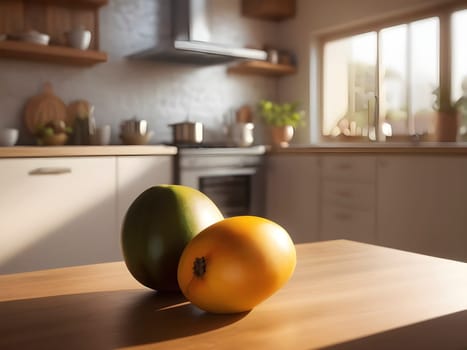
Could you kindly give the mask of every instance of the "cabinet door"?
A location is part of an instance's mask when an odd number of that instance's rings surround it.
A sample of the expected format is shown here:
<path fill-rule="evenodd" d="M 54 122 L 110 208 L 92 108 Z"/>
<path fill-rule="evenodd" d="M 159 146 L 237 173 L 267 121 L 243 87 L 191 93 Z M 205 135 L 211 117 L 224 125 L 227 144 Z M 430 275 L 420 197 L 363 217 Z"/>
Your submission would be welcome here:
<path fill-rule="evenodd" d="M 381 244 L 391 247 L 442 257 L 467 261 L 467 185 L 467 159 L 462 157 L 416 156 L 385 156 L 379 161 L 378 170 L 378 232 Z"/>
<path fill-rule="evenodd" d="M 117 158 L 118 204 L 117 212 L 118 218 L 118 229 L 120 231 L 124 216 L 128 208 L 138 195 L 150 187 L 161 184 L 169 184 L 173 183 L 173 156 L 119 156 Z"/>
<path fill-rule="evenodd" d="M 115 182 L 115 157 L 90 157 L 88 158 L 48 158 L 6 159 L 0 160 L 0 185 L 1 189 L 0 204 L 0 273 L 8 273 L 58 267 L 111 261 L 120 259 L 119 237 L 116 229 Z"/>
<path fill-rule="evenodd" d="M 285 228 L 292 237 L 295 243 L 315 241 L 318 240 L 319 177 L 319 167 L 318 156 L 310 155 L 272 155 L 267 157 L 266 168 L 267 178 L 266 191 L 266 217 L 276 222 Z"/>
<path fill-rule="evenodd" d="M 369 243 L 377 244 L 376 227 L 376 188 L 375 184 L 376 160 L 373 156 L 353 155 L 340 156 L 332 155 L 324 155 L 322 161 L 321 184 L 321 206 L 320 239 L 324 240 L 341 239 L 346 239 Z"/>

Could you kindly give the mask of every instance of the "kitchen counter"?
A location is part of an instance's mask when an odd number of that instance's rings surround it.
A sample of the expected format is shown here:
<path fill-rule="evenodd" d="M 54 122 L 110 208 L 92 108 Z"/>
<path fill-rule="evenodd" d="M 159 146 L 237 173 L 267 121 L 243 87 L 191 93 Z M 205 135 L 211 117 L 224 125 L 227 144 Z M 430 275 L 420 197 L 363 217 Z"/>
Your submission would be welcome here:
<path fill-rule="evenodd" d="M 398 143 L 394 142 L 382 143 L 355 143 L 324 143 L 304 145 L 292 145 L 286 148 L 279 148 L 262 145 L 243 148 L 239 147 L 215 148 L 182 148 L 184 154 L 218 155 L 241 154 L 248 155 L 277 154 L 336 153 L 373 154 L 435 154 L 467 155 L 467 142 L 459 143 L 438 143 L 434 142 L 412 143 Z M 55 146 L 51 147 L 37 146 L 26 146 L 0 147 L 0 158 L 42 157 L 83 156 L 114 156 L 137 155 L 177 155 L 177 147 L 166 145 L 140 145 L 135 146 L 125 145 L 110 145 L 108 146 Z"/>
<path fill-rule="evenodd" d="M 467 142 L 458 143 L 442 142 L 418 142 L 420 143 L 400 142 L 372 143 L 363 143 L 351 142 L 349 143 L 321 143 L 306 145 L 291 145 L 287 148 L 270 148 L 268 153 L 275 154 L 304 154 L 308 153 L 312 154 L 321 153 L 332 153 L 375 154 L 407 154 L 448 155 L 467 155 Z"/>
<path fill-rule="evenodd" d="M 26 146 L 0 147 L 0 158 L 42 157 L 87 156 L 118 156 L 141 155 L 175 155 L 177 152 L 177 148 L 173 146 L 161 145 L 139 145 L 135 146 L 123 145 L 111 145 L 109 146 L 54 146 L 50 147 L 40 146 Z"/>
<path fill-rule="evenodd" d="M 461 143 L 437 143 L 433 142 L 415 143 L 401 143 L 392 142 L 388 143 L 324 143 L 304 145 L 292 145 L 286 148 L 279 148 L 261 145 L 243 148 L 239 147 L 215 148 L 208 147 L 204 148 L 182 148 L 185 155 L 228 155 L 232 154 L 239 155 L 288 154 L 344 153 L 363 154 L 407 154 L 450 155 L 467 155 L 467 142 Z M 83 156 L 114 156 L 137 155 L 174 155 L 178 152 L 177 147 L 166 145 L 110 145 L 108 146 L 54 146 L 50 147 L 38 146 L 26 146 L 0 147 L 0 158 L 44 157 Z"/>
<path fill-rule="evenodd" d="M 141 349 L 336 349 L 383 349 L 396 348 L 427 349 L 467 349 L 467 335 L 464 330 L 467 320 L 467 264 L 366 244 L 342 240 L 297 245 L 297 268 L 292 278 L 281 290 L 249 312 L 229 315 L 207 314 L 193 306 L 179 294 L 158 294 L 138 284 L 131 276 L 123 262 L 106 263 L 0 276 L 0 349 L 23 349 L 33 347 L 39 349 L 108 349 L 112 348 Z"/>

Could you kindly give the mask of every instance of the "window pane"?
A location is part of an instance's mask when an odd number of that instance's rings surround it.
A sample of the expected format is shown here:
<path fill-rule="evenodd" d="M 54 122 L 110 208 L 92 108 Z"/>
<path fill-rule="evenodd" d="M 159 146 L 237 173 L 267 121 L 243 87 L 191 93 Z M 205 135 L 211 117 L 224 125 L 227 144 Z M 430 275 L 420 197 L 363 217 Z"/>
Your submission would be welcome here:
<path fill-rule="evenodd" d="M 435 117 L 433 113 L 433 106 L 437 103 L 435 91 L 439 87 L 439 19 L 434 17 L 414 22 L 409 25 L 410 35 L 410 107 L 413 118 L 413 125 L 411 128 L 416 134 L 433 134 L 435 126 Z"/>
<path fill-rule="evenodd" d="M 351 136 L 368 136 L 368 126 L 369 106 L 373 105 L 376 88 L 375 70 L 376 66 L 376 33 L 372 32 L 326 43 L 324 47 L 323 78 L 323 135 L 331 135 L 336 136 L 340 134 Z"/>
<path fill-rule="evenodd" d="M 462 115 L 462 117 L 459 130 L 461 138 L 465 141 L 467 141 L 467 46 L 464 39 L 467 37 L 467 10 L 462 10 L 464 11 L 455 12 L 452 17 L 452 95 L 452 102 L 455 102 Z"/>
<path fill-rule="evenodd" d="M 407 90 L 407 25 L 400 25 L 393 27 L 387 28 L 381 31 L 380 40 L 381 38 L 381 67 L 382 77 L 380 95 L 380 102 L 381 122 L 386 122 L 391 126 L 391 130 L 386 132 L 387 136 L 391 135 L 408 135 Z"/>

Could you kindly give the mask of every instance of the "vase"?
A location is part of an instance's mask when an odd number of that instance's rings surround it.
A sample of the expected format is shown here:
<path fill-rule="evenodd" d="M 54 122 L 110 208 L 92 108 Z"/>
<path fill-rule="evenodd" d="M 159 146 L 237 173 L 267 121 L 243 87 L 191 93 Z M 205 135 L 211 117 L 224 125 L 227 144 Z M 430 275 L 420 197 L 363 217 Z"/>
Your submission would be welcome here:
<path fill-rule="evenodd" d="M 288 147 L 290 142 L 294 135 L 294 129 L 291 125 L 287 125 L 285 126 L 275 126 L 270 128 L 272 140 L 272 142 L 274 146 L 283 147 Z"/>
<path fill-rule="evenodd" d="M 436 140 L 440 142 L 456 142 L 457 138 L 458 130 L 458 112 L 438 112 L 436 120 Z"/>

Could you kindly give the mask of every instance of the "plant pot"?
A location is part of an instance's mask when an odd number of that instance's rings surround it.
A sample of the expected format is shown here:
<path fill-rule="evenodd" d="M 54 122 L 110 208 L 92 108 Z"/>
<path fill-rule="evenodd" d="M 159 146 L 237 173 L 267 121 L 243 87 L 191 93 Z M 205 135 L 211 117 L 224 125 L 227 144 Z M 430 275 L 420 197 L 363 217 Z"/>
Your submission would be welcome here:
<path fill-rule="evenodd" d="M 436 140 L 440 142 L 456 142 L 457 138 L 458 130 L 458 112 L 438 112 L 436 120 Z"/>
<path fill-rule="evenodd" d="M 288 147 L 289 145 L 289 141 L 293 138 L 294 134 L 294 129 L 292 126 L 288 125 L 287 126 L 275 127 L 270 127 L 271 136 L 273 145 L 275 146 L 282 147 Z"/>

